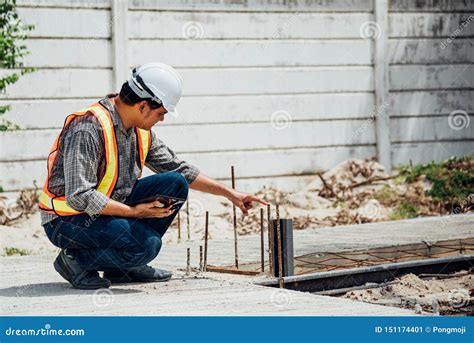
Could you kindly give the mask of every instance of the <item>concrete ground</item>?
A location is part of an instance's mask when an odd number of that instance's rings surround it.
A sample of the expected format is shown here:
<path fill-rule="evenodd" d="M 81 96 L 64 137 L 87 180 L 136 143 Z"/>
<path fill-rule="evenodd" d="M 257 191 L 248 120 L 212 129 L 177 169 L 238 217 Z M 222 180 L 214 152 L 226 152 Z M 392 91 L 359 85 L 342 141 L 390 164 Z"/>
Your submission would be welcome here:
<path fill-rule="evenodd" d="M 192 253 L 192 266 L 197 267 L 199 260 L 199 247 L 202 241 L 190 241 L 177 244 L 166 244 L 159 256 L 151 265 L 175 271 L 174 277 L 166 283 L 134 284 L 115 286 L 108 290 L 92 291 L 75 290 L 54 271 L 52 265 L 55 255 L 48 254 L 17 257 L 1 257 L 0 284 L 1 315 L 261 315 L 384 316 L 415 315 L 414 311 L 364 303 L 345 299 L 314 295 L 307 293 L 269 288 L 253 284 L 269 276 L 251 277 L 213 273 L 200 274 L 193 272 L 187 277 L 183 271 L 186 263 L 186 248 L 190 246 Z M 412 243 L 474 237 L 474 217 L 470 215 L 459 215 L 450 217 L 442 217 L 303 230 L 294 232 L 295 255 L 313 252 L 352 250 Z M 233 264 L 233 240 L 212 240 L 209 244 L 209 264 L 216 265 Z M 239 238 L 240 262 L 258 261 L 260 255 L 259 236 L 255 235 Z"/>

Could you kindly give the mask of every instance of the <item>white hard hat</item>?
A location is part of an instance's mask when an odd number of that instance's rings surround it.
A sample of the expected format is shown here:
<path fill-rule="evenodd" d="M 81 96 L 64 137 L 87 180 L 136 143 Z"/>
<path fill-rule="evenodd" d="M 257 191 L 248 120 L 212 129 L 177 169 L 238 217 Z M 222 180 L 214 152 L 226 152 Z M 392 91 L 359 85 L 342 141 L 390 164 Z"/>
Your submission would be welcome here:
<path fill-rule="evenodd" d="M 182 79 L 175 69 L 168 65 L 157 62 L 145 64 L 132 70 L 132 75 L 128 82 L 128 83 L 131 88 L 140 98 L 153 100 L 159 104 L 162 104 L 165 109 L 170 112 L 174 112 L 176 106 L 179 101 L 182 94 Z"/>

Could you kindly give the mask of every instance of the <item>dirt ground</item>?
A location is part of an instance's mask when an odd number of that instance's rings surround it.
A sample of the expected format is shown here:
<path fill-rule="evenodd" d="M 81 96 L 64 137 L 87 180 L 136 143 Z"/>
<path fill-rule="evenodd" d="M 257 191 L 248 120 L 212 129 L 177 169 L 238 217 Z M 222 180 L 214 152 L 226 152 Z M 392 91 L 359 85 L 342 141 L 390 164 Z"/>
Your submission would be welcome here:
<path fill-rule="evenodd" d="M 9 226 L 4 225 L 0 225 L 0 247 L 1 251 L 0 255 L 18 255 L 43 254 L 52 253 L 58 250 L 49 241 L 40 223 L 40 217 L 38 212 L 28 218 L 26 218 Z"/>
<path fill-rule="evenodd" d="M 361 290 L 356 290 L 348 292 L 341 297 L 345 298 L 375 304 L 405 308 L 415 310 L 418 314 L 437 315 L 474 315 L 474 280 L 473 269 L 469 271 L 462 271 L 444 276 L 440 275 L 432 276 L 417 276 L 413 274 L 408 274 L 394 280 L 380 287 Z"/>

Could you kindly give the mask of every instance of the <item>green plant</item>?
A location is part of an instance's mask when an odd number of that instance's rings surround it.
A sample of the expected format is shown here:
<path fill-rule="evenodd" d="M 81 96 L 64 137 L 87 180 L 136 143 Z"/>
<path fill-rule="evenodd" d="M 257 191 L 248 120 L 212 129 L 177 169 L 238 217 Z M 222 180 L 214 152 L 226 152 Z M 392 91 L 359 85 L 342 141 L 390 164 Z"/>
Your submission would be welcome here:
<path fill-rule="evenodd" d="M 410 202 L 408 201 L 404 201 L 398 205 L 389 215 L 389 219 L 392 220 L 397 220 L 404 219 L 415 218 L 417 214 L 417 210 L 416 207 Z"/>
<path fill-rule="evenodd" d="M 4 248 L 4 255 L 9 256 L 18 255 L 23 256 L 28 255 L 31 253 L 30 251 L 26 249 L 22 249 L 13 247 L 8 247 Z"/>
<path fill-rule="evenodd" d="M 389 186 L 388 185 L 384 185 L 381 189 L 378 190 L 374 193 L 373 197 L 381 203 L 382 205 L 387 206 L 391 206 L 398 201 L 399 197 L 399 196 L 395 190 Z"/>
<path fill-rule="evenodd" d="M 452 158 L 446 161 L 438 163 L 432 162 L 427 164 L 414 166 L 403 166 L 400 171 L 406 182 L 410 183 L 415 181 L 424 175 L 428 181 L 432 183 L 431 188 L 427 191 L 427 195 L 435 199 L 443 202 L 460 203 L 474 192 L 474 156 L 462 157 Z"/>
<path fill-rule="evenodd" d="M 13 84 L 19 80 L 20 76 L 25 74 L 34 70 L 34 68 L 30 68 L 24 67 L 22 60 L 28 53 L 26 45 L 19 43 L 27 40 L 27 32 L 32 30 L 34 26 L 24 24 L 19 17 L 16 10 L 16 0 L 5 0 L 0 2 L 0 69 L 9 69 L 16 70 L 0 78 L 0 93 L 5 93 L 7 86 Z M 19 126 L 4 118 L 0 118 L 0 131 L 15 129 L 19 129 Z M 8 106 L 0 106 L 0 115 L 4 114 L 11 108 Z"/>

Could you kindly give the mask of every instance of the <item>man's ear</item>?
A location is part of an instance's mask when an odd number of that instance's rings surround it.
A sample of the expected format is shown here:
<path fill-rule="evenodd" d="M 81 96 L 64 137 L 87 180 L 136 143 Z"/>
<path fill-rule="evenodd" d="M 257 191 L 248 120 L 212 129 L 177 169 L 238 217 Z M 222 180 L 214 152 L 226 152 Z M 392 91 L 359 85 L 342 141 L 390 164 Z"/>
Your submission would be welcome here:
<path fill-rule="evenodd" d="M 147 103 L 147 101 L 145 100 L 141 101 L 138 104 L 139 107 L 138 107 L 141 113 L 143 113 L 145 109 L 145 107 Z"/>

